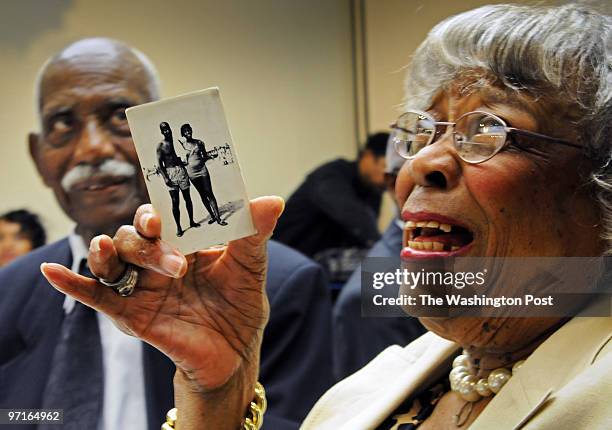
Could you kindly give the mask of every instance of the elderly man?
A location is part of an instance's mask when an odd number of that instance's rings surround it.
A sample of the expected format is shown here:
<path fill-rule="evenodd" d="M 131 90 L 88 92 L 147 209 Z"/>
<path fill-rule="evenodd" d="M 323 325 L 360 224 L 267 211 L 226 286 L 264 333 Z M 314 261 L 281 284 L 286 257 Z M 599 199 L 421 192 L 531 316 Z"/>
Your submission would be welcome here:
<path fill-rule="evenodd" d="M 57 262 L 87 274 L 88 242 L 98 234 L 113 234 L 121 224 L 130 223 L 138 206 L 147 201 L 147 194 L 125 114 L 127 107 L 155 100 L 158 96 L 158 85 L 153 67 L 143 54 L 119 42 L 106 39 L 85 39 L 68 46 L 48 61 L 41 71 L 37 86 L 41 132 L 29 135 L 30 152 L 44 183 L 51 188 L 64 211 L 76 224 L 75 230 L 66 238 L 36 251 L 0 272 L 0 408 L 60 408 L 64 410 L 64 429 L 156 429 L 173 401 L 172 381 L 175 369 L 171 361 L 148 345 L 119 331 L 106 317 L 54 290 L 40 274 L 39 267 L 43 262 Z M 269 429 L 294 429 L 293 422 L 301 421 L 316 399 L 331 383 L 330 305 L 321 269 L 301 255 L 277 243 L 268 244 L 267 290 L 272 317 L 265 335 L 260 378 L 265 381 L 270 401 Z M 164 273 L 177 275 L 181 269 L 181 261 L 171 256 L 163 261 Z M 23 425 L 23 430 L 36 426 Z"/>

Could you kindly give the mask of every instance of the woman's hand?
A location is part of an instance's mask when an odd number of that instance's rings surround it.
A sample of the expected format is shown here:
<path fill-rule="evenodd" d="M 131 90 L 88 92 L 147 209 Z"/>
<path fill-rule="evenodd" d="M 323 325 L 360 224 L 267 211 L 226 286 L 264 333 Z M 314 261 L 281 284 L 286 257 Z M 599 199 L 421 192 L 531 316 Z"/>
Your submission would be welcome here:
<path fill-rule="evenodd" d="M 161 220 L 149 204 L 141 206 L 136 213 L 133 226 L 122 226 L 113 239 L 107 236 L 97 236 L 91 242 L 88 262 L 92 273 L 101 278 L 112 281 L 119 278 L 125 269 L 125 261 L 139 267 L 139 279 L 134 293 L 128 297 L 120 297 L 110 288 L 93 279 L 81 276 L 58 264 L 43 264 L 41 268 L 44 275 L 54 287 L 81 302 L 108 315 L 120 329 L 149 343 L 170 357 L 179 369 L 174 381 L 189 386 L 188 391 L 215 394 L 239 385 L 245 397 L 241 402 L 250 400 L 257 374 L 262 333 L 268 318 L 268 303 L 265 294 L 265 280 L 267 263 L 266 244 L 283 209 L 283 201 L 276 197 L 263 197 L 250 202 L 253 220 L 258 233 L 253 236 L 230 242 L 226 247 L 204 250 L 185 257 L 159 238 L 161 231 Z"/>

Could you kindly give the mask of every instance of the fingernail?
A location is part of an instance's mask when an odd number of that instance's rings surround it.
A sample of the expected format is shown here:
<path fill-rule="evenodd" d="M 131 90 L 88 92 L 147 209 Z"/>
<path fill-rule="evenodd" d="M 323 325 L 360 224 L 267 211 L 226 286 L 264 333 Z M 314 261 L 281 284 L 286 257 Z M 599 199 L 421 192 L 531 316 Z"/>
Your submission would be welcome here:
<path fill-rule="evenodd" d="M 179 277 L 182 271 L 183 271 L 183 267 L 185 263 L 184 259 L 178 256 L 174 255 L 163 255 L 160 261 L 162 269 L 167 272 L 170 276 L 175 277 Z"/>
<path fill-rule="evenodd" d="M 99 236 L 97 236 L 93 238 L 90 243 L 90 250 L 96 253 L 100 252 L 101 251 L 100 244 L 101 237 Z"/>
<path fill-rule="evenodd" d="M 283 198 L 279 197 L 277 198 L 280 200 L 281 204 L 281 209 L 280 213 L 282 214 L 284 212 L 285 206 L 285 200 Z"/>
<path fill-rule="evenodd" d="M 152 219 L 152 215 L 150 214 L 143 214 L 145 215 L 141 216 L 140 221 L 141 228 L 146 231 L 148 230 L 148 225 L 151 219 Z"/>
<path fill-rule="evenodd" d="M 47 262 L 43 262 L 40 266 L 40 268 L 41 272 L 47 281 L 55 288 L 59 290 L 59 287 L 52 281 L 48 279 L 44 272 L 44 270 L 48 263 Z"/>

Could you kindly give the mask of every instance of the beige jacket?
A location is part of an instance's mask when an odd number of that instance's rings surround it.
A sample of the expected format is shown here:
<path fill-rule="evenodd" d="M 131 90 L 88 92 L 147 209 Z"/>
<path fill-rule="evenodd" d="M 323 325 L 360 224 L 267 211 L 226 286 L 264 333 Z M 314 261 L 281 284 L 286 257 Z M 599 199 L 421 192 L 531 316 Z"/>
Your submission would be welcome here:
<path fill-rule="evenodd" d="M 565 324 L 539 347 L 488 405 L 469 430 L 543 429 L 558 430 L 612 430 L 612 317 L 577 317 Z M 451 359 L 459 352 L 459 346 L 430 332 L 405 347 L 393 346 L 387 349 L 361 370 L 334 386 L 319 400 L 302 425 L 301 430 L 361 430 L 374 429 L 384 420 L 414 391 L 431 383 L 450 370 Z"/>

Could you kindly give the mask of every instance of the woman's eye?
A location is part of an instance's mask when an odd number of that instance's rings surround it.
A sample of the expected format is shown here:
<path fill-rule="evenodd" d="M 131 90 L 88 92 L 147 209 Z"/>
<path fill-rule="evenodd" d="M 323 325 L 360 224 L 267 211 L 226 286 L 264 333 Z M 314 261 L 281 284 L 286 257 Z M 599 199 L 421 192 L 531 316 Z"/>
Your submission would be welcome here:
<path fill-rule="evenodd" d="M 500 130 L 500 128 L 503 128 L 503 125 L 498 122 L 497 120 L 490 118 L 484 118 L 478 121 L 478 129 L 482 132 L 486 133 L 491 132 L 495 132 Z"/>

